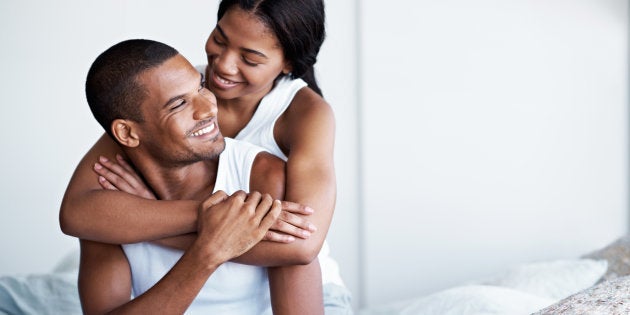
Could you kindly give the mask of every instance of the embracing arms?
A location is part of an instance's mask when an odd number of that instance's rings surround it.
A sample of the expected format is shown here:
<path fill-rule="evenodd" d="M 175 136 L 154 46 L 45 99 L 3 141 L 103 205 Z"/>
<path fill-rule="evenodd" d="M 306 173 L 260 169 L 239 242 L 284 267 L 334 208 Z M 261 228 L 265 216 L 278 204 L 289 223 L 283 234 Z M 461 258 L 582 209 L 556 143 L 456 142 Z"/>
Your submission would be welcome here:
<path fill-rule="evenodd" d="M 81 260 L 79 276 L 79 291 L 84 314 L 122 313 L 151 314 L 158 313 L 171 314 L 184 313 L 195 298 L 211 274 L 224 262 L 241 254 L 260 241 L 269 228 L 277 219 L 281 211 L 280 202 L 262 198 L 260 194 L 247 195 L 241 191 L 231 197 L 239 202 L 228 206 L 224 204 L 216 205 L 209 210 L 214 203 L 206 200 L 199 209 L 199 220 L 198 237 L 169 272 L 149 290 L 131 300 L 131 274 L 129 264 L 120 245 L 107 244 L 81 239 Z"/>
<path fill-rule="evenodd" d="M 110 172 L 102 166 L 113 166 L 112 160 L 102 160 L 103 155 L 111 157 L 124 154 L 119 146 L 107 135 L 103 135 L 84 157 L 78 165 L 65 193 L 60 210 L 60 225 L 63 233 L 80 238 L 104 243 L 121 244 L 149 241 L 195 232 L 197 225 L 197 212 L 200 202 L 195 200 L 173 200 L 167 201 L 147 199 L 151 197 L 152 193 L 137 175 L 137 182 L 144 187 L 136 187 L 139 196 L 116 190 L 104 189 L 100 186 L 105 182 L 99 183 L 99 177 L 95 172 Z M 294 203 L 283 202 L 282 206 L 286 210 L 282 217 L 291 218 L 291 222 L 300 222 L 290 230 L 272 231 L 266 234 L 265 239 L 287 243 L 287 234 L 297 229 L 298 236 L 309 223 L 287 212 L 308 213 L 307 208 Z M 221 193 L 211 197 L 217 202 L 233 202 Z"/>

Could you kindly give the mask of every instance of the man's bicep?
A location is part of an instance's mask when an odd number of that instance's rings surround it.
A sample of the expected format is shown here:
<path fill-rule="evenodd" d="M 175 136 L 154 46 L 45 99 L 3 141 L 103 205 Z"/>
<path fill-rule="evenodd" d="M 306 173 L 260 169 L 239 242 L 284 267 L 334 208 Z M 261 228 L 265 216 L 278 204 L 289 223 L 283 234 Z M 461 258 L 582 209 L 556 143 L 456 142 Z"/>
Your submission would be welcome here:
<path fill-rule="evenodd" d="M 250 177 L 250 191 L 256 191 L 269 194 L 275 199 L 280 199 L 278 200 L 284 199 L 286 175 L 286 166 L 284 161 L 273 155 L 267 152 L 260 152 L 254 160 Z"/>
<path fill-rule="evenodd" d="M 85 314 L 101 314 L 112 310 L 121 305 L 131 300 L 131 274 L 129 265 L 121 246 L 106 244 L 85 240 L 81 240 L 81 256 L 78 285 L 79 285 L 79 293 L 82 307 Z"/>

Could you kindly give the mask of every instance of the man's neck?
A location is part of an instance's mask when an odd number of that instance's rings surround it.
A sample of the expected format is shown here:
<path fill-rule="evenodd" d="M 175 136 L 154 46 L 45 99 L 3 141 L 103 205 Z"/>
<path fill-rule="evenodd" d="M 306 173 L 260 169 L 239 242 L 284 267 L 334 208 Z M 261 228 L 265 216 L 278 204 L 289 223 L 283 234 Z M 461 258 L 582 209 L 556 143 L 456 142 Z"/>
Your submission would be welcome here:
<path fill-rule="evenodd" d="M 168 167 L 161 165 L 156 161 L 151 159 L 135 157 L 131 153 L 130 158 L 133 163 L 160 200 L 200 200 L 205 198 L 211 194 L 214 188 L 218 166 L 218 157 L 215 159 L 202 161 L 183 166 L 172 166 Z"/>

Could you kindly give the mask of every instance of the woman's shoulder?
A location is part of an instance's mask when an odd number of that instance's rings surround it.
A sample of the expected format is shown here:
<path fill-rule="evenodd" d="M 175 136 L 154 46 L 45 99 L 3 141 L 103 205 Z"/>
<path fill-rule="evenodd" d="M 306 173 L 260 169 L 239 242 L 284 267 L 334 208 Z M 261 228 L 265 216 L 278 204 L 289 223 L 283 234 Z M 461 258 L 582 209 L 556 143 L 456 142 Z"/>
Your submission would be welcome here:
<path fill-rule="evenodd" d="M 305 86 L 296 93 L 289 106 L 286 113 L 293 119 L 300 120 L 311 119 L 314 117 L 312 116 L 325 118 L 327 117 L 334 118 L 334 114 L 330 105 L 324 98 L 307 86 Z"/>
<path fill-rule="evenodd" d="M 317 143 L 312 139 L 329 139 L 328 135 L 333 135 L 335 128 L 335 120 L 333 111 L 330 105 L 318 94 L 308 87 L 304 87 L 297 92 L 290 105 L 281 118 L 281 124 L 276 126 L 282 135 L 282 139 L 281 143 L 288 148 L 294 148 L 294 144 L 307 142 L 313 144 Z"/>

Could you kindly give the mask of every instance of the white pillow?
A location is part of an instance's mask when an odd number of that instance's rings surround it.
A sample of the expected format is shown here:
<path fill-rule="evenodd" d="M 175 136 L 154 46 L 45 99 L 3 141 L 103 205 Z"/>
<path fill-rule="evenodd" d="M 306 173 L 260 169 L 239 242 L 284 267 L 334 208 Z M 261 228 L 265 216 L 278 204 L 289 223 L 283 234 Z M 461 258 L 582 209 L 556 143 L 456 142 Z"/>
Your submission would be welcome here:
<path fill-rule="evenodd" d="M 562 260 L 524 264 L 511 269 L 502 275 L 490 281 L 485 282 L 485 284 L 501 286 L 556 300 L 560 300 L 594 285 L 605 273 L 607 269 L 607 261 L 603 260 L 581 259 L 573 260 Z"/>
<path fill-rule="evenodd" d="M 552 304 L 556 301 L 507 288 L 481 285 L 466 285 L 445 290 L 427 296 L 408 301 L 395 303 L 359 312 L 360 315 L 391 315 L 395 314 L 404 315 L 433 315 L 437 314 L 444 315 L 528 315 Z"/>

